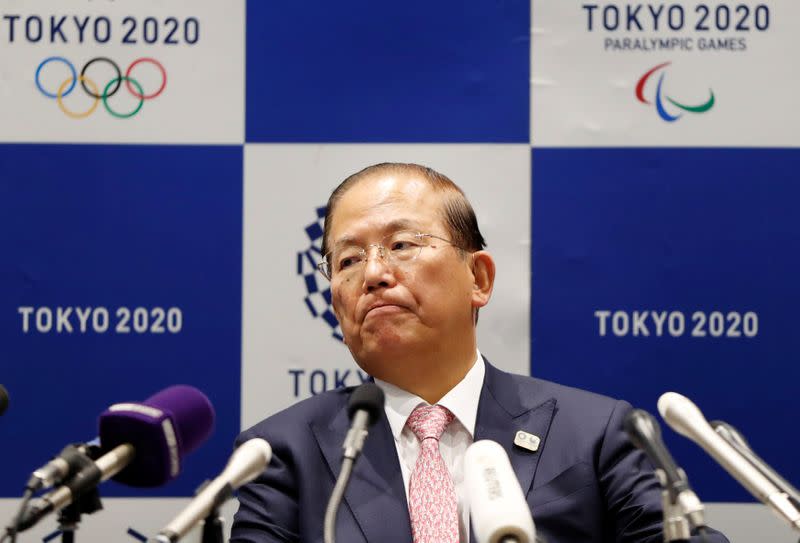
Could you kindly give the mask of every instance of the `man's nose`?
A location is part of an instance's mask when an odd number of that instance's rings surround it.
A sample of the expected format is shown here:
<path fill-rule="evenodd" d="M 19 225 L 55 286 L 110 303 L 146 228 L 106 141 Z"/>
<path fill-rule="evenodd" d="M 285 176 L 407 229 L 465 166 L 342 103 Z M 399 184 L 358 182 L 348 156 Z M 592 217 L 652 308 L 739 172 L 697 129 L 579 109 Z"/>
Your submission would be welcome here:
<path fill-rule="evenodd" d="M 364 289 L 370 291 L 379 287 L 389 288 L 395 284 L 395 280 L 392 267 L 388 261 L 388 256 L 386 253 L 385 248 L 379 245 L 370 245 L 366 250 L 366 257 L 364 267 Z"/>

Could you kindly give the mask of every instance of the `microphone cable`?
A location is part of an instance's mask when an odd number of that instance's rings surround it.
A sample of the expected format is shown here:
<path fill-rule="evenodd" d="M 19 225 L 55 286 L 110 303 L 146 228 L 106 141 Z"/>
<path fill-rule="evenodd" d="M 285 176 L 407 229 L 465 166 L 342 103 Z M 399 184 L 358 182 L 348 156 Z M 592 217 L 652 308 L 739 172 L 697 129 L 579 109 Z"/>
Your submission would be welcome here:
<path fill-rule="evenodd" d="M 34 490 L 30 488 L 26 488 L 18 509 L 16 514 L 13 519 L 12 526 L 8 527 L 5 534 L 1 540 L 0 538 L 0 543 L 4 542 L 10 538 L 10 543 L 16 543 L 16 537 L 19 530 L 20 523 L 24 512 L 27 508 L 28 504 L 34 495 Z"/>

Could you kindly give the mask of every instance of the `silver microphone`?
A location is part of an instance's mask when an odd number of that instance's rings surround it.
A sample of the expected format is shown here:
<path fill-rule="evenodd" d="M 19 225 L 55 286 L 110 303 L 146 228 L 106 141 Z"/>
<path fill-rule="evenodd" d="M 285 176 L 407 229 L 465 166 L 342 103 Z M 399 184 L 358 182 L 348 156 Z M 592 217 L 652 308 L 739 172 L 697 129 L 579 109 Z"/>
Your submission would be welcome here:
<path fill-rule="evenodd" d="M 794 528 L 800 530 L 800 512 L 791 502 L 786 494 L 780 490 L 752 465 L 724 439 L 715 432 L 696 405 L 687 398 L 675 392 L 667 392 L 658 399 L 658 409 L 663 418 L 673 430 L 695 442 L 717 461 L 720 465 L 755 497 L 771 508 Z"/>
<path fill-rule="evenodd" d="M 800 506 L 800 492 L 790 483 L 779 474 L 754 452 L 742 435 L 732 426 L 724 421 L 714 420 L 709 423 L 715 431 L 769 480 L 792 500 L 796 506 Z"/>
<path fill-rule="evenodd" d="M 87 444 L 68 445 L 55 457 L 47 463 L 34 471 L 26 487 L 28 489 L 32 491 L 37 491 L 45 488 L 49 488 L 67 479 L 82 466 L 84 460 L 89 461 L 88 453 L 91 447 Z"/>
<path fill-rule="evenodd" d="M 271 458 L 272 452 L 270 445 L 263 439 L 255 438 L 245 442 L 235 450 L 221 474 L 205 486 L 179 514 L 152 539 L 150 543 L 175 543 L 183 537 L 197 524 L 208 516 L 213 510 L 224 502 L 237 488 L 254 479 L 263 472 Z"/>
<path fill-rule="evenodd" d="M 134 447 L 128 443 L 116 447 L 96 460 L 87 468 L 81 470 L 65 484 L 43 496 L 33 503 L 24 512 L 20 520 L 19 531 L 29 528 L 51 512 L 59 510 L 71 504 L 76 497 L 100 483 L 114 476 L 131 463 L 135 455 Z"/>

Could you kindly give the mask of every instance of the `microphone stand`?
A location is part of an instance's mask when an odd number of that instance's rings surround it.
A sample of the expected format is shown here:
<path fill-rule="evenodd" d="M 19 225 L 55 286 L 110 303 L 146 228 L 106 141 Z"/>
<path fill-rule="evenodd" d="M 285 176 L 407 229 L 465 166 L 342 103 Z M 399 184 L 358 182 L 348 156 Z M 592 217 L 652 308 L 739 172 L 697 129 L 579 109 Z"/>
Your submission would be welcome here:
<path fill-rule="evenodd" d="M 220 514 L 218 507 L 212 509 L 204 521 L 202 535 L 202 543 L 224 543 L 223 527 L 224 523 L 223 519 Z"/>
<path fill-rule="evenodd" d="M 220 513 L 220 508 L 233 494 L 233 489 L 231 485 L 227 483 L 218 493 L 214 499 L 213 505 L 203 522 L 202 536 L 201 543 L 224 543 L 224 520 Z M 207 485 L 211 483 L 211 480 L 206 480 L 197 490 L 195 494 L 196 495 L 203 491 Z"/>
<path fill-rule="evenodd" d="M 690 535 L 690 529 L 688 521 L 679 506 L 672 502 L 669 491 L 662 488 L 661 495 L 662 495 L 663 521 L 664 543 L 688 542 Z"/>
<path fill-rule="evenodd" d="M 61 539 L 62 543 L 74 543 L 75 539 L 75 534 L 83 514 L 92 514 L 97 511 L 103 509 L 103 507 L 97 487 L 96 486 L 76 497 L 71 504 L 60 510 L 58 514 L 58 528 L 61 532 Z M 74 459 L 77 465 L 76 473 L 81 471 L 81 469 L 89 465 L 99 457 L 99 447 L 91 447 L 86 455 L 82 453 Z"/>
<path fill-rule="evenodd" d="M 99 494 L 95 489 L 83 495 L 75 502 L 60 511 L 58 517 L 59 526 L 58 527 L 61 532 L 61 539 L 62 543 L 74 543 L 75 539 L 75 532 L 81 519 L 82 514 L 91 514 L 103 508 Z"/>
<path fill-rule="evenodd" d="M 337 479 L 331 496 L 327 505 L 324 520 L 324 543 L 335 543 L 335 526 L 337 513 L 352 472 L 355 459 L 346 455 L 342 462 L 342 466 L 341 471 Z"/>

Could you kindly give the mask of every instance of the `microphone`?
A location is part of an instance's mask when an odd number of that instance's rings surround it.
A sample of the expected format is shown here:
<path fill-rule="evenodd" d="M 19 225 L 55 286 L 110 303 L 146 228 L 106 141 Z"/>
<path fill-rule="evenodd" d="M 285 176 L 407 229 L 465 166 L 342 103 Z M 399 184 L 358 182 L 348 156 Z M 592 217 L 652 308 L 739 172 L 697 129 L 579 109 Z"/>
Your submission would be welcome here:
<path fill-rule="evenodd" d="M 100 483 L 117 474 L 134 460 L 135 448 L 129 444 L 124 444 L 116 447 L 93 462 L 87 467 L 82 469 L 72 478 L 63 485 L 42 497 L 23 511 L 16 528 L 16 532 L 21 532 L 31 527 L 51 512 L 62 509 L 70 504 L 78 497 L 95 487 Z"/>
<path fill-rule="evenodd" d="M 760 472 L 739 454 L 729 443 L 713 430 L 697 406 L 684 396 L 673 392 L 666 392 L 658 399 L 658 409 L 664 419 L 672 429 L 690 439 L 700 446 L 755 497 L 770 507 L 781 517 L 796 529 L 800 529 L 800 511 L 791 503 L 786 494 L 782 492 Z"/>
<path fill-rule="evenodd" d="M 536 535 L 533 520 L 522 490 L 511 465 L 506 452 L 500 444 L 490 440 L 481 440 L 474 443 L 467 448 L 464 461 L 464 471 L 471 521 L 477 543 L 535 543 Z"/>
<path fill-rule="evenodd" d="M 705 526 L 703 505 L 690 487 L 688 480 L 684 471 L 678 467 L 663 441 L 659 424 L 651 414 L 641 409 L 634 409 L 626 417 L 624 421 L 624 427 L 632 443 L 646 454 L 657 468 L 663 473 L 662 485 L 668 493 L 671 504 L 676 506 L 680 515 L 686 518 L 694 529 Z"/>
<path fill-rule="evenodd" d="M 162 390 L 141 403 L 121 403 L 110 406 L 99 418 L 99 434 L 102 447 L 106 450 L 128 442 L 136 449 L 136 459 L 113 479 L 117 482 L 134 487 L 155 487 L 163 485 L 179 475 L 184 457 L 196 449 L 209 438 L 214 428 L 215 416 L 214 408 L 209 400 L 199 389 L 186 385 L 174 385 Z"/>
<path fill-rule="evenodd" d="M 352 392 L 348 402 L 347 412 L 351 420 L 351 425 L 344 441 L 342 467 L 331 496 L 327 505 L 324 520 L 324 543 L 331 543 L 335 542 L 335 525 L 336 515 L 349 479 L 355 461 L 360 454 L 368 433 L 367 428 L 376 422 L 382 414 L 384 405 L 384 393 L 376 384 L 367 382 L 361 385 Z"/>
<path fill-rule="evenodd" d="M 344 451 L 344 457 L 355 460 L 362 450 L 368 432 L 367 428 L 376 422 L 380 417 L 384 407 L 384 393 L 375 383 L 365 383 L 358 387 L 350 396 L 347 409 L 351 422 L 351 426 L 346 436 L 343 447 Z"/>
<path fill-rule="evenodd" d="M 109 478 L 129 486 L 150 487 L 162 485 L 176 477 L 180 472 L 183 457 L 198 448 L 212 433 L 215 415 L 213 408 L 207 397 L 197 389 L 186 385 L 175 385 L 159 392 L 142 402 L 114 404 L 101 414 L 99 420 L 99 433 L 102 450 L 108 452 L 93 462 L 85 461 L 63 486 L 41 497 L 23 512 L 20 518 L 18 532 L 31 527 L 48 514 L 72 503 L 79 497 Z"/>
<path fill-rule="evenodd" d="M 0 417 L 5 412 L 8 407 L 9 401 L 9 396 L 6 388 L 0 383 Z"/>
<path fill-rule="evenodd" d="M 244 484 L 254 479 L 263 472 L 270 460 L 272 453 L 270 445 L 263 439 L 255 438 L 245 442 L 234 451 L 222 473 L 202 489 L 193 499 L 167 526 L 163 528 L 155 538 L 151 539 L 151 543 L 174 543 L 183 537 L 199 522 L 207 517 L 231 496 L 234 491 Z"/>
<path fill-rule="evenodd" d="M 91 462 L 90 456 L 91 450 L 89 444 L 72 444 L 67 446 L 55 457 L 46 464 L 35 470 L 32 474 L 26 486 L 27 491 L 35 492 L 45 488 L 49 488 L 69 478 L 89 462 Z"/>
<path fill-rule="evenodd" d="M 710 422 L 711 427 L 741 455 L 747 460 L 760 472 L 791 499 L 795 507 L 800 507 L 800 492 L 790 483 L 781 476 L 760 457 L 754 452 L 745 439 L 733 426 L 723 421 L 717 420 Z"/>

